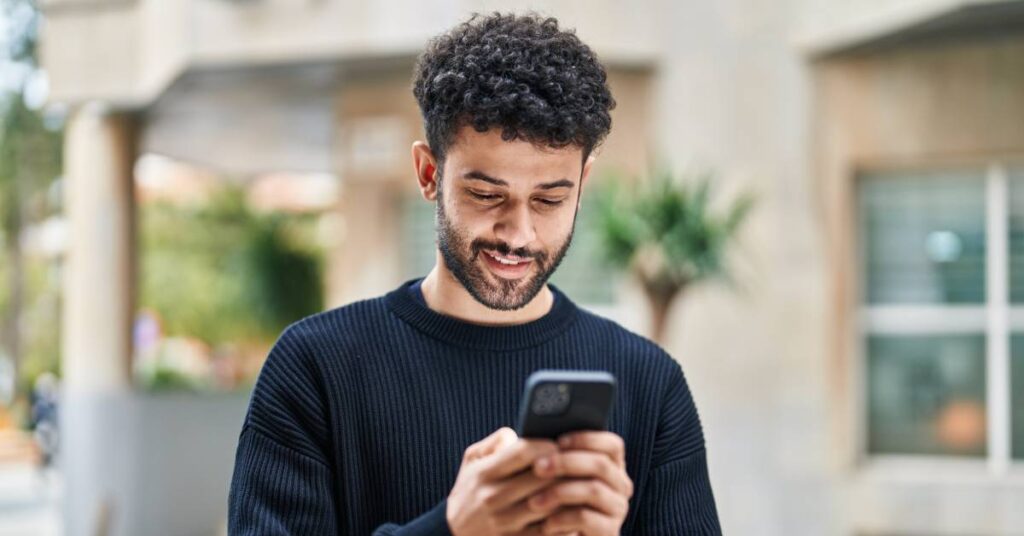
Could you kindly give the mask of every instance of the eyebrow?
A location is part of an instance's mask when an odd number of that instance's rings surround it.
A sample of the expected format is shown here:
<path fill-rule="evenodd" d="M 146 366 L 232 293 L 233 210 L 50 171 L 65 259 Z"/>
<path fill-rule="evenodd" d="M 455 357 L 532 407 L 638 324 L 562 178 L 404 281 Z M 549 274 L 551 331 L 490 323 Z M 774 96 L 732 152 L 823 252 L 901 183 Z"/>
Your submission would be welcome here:
<path fill-rule="evenodd" d="M 504 180 L 490 176 L 480 171 L 473 170 L 464 174 L 463 178 L 470 180 L 478 180 L 499 186 L 509 186 L 508 182 Z M 536 189 L 548 190 L 563 187 L 571 187 L 575 186 L 575 182 L 564 178 L 558 180 L 537 185 Z"/>

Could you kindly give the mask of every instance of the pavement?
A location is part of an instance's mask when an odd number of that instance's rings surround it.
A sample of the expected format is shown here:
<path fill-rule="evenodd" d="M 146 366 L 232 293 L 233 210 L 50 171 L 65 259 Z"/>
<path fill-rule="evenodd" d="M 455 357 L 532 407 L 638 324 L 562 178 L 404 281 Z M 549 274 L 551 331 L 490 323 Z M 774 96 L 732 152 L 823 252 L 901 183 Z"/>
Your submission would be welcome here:
<path fill-rule="evenodd" d="M 62 495 L 62 483 L 59 473 L 53 468 L 41 469 L 37 462 L 37 456 L 16 456 L 11 454 L 21 447 L 17 446 L 23 438 L 15 439 L 0 436 L 0 453 L 7 454 L 0 457 L 0 536 L 59 536 L 62 532 L 60 509 L 60 502 Z"/>

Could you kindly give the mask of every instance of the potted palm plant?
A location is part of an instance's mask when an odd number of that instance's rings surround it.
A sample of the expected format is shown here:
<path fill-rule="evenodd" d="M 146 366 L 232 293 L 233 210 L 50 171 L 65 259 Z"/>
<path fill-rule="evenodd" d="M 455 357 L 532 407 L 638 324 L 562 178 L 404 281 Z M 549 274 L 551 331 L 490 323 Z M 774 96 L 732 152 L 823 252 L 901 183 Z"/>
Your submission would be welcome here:
<path fill-rule="evenodd" d="M 745 192 L 723 210 L 716 212 L 710 207 L 713 182 L 712 174 L 702 174 L 689 179 L 674 176 L 668 172 L 661 172 L 646 179 L 626 181 L 613 177 L 608 178 L 598 193 L 595 223 L 605 257 L 615 266 L 632 274 L 640 283 L 650 307 L 653 340 L 663 343 L 670 308 L 676 299 L 693 284 L 712 279 L 732 281 L 726 258 L 726 253 L 754 204 L 753 195 Z"/>

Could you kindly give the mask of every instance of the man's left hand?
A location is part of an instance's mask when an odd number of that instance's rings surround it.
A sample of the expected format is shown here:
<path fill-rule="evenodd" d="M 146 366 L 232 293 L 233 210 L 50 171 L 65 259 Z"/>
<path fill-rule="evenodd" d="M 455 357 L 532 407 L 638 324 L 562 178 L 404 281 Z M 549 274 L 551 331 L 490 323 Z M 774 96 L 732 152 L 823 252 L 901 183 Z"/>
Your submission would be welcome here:
<path fill-rule="evenodd" d="M 550 458 L 551 463 L 545 469 L 541 463 L 534 463 L 534 470 L 538 476 L 559 475 L 554 483 L 529 498 L 529 507 L 551 514 L 542 522 L 530 527 L 537 534 L 580 534 L 586 536 L 618 535 L 628 512 L 629 500 L 633 493 L 633 484 L 625 469 L 625 443 L 619 435 L 605 431 L 581 431 L 563 435 L 559 439 L 559 452 Z"/>

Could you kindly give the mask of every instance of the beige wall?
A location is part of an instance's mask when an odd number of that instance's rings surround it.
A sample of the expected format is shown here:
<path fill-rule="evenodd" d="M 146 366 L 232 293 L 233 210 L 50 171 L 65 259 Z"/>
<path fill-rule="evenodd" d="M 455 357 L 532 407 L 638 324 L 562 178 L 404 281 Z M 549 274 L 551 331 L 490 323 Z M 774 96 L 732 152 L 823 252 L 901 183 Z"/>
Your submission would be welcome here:
<path fill-rule="evenodd" d="M 825 279 L 820 218 L 808 165 L 809 82 L 804 58 L 793 45 L 794 24 L 801 13 L 796 3 L 752 0 L 720 0 L 713 2 L 676 2 L 664 0 L 659 13 L 661 49 L 667 51 L 655 85 L 655 141 L 657 153 L 681 173 L 710 169 L 718 174 L 722 202 L 744 189 L 755 193 L 759 199 L 730 259 L 738 285 L 734 287 L 712 283 L 693 288 L 674 309 L 666 347 L 683 365 L 705 429 L 711 477 L 725 533 L 766 535 L 845 534 L 837 513 L 841 503 L 828 471 L 829 441 L 826 412 Z"/>
<path fill-rule="evenodd" d="M 1024 37 L 941 43 L 825 59 L 816 64 L 815 156 L 827 227 L 830 286 L 829 388 L 837 469 L 850 496 L 847 506 L 853 526 L 864 531 L 913 531 L 925 533 L 964 533 L 1011 534 L 1024 526 L 1024 513 L 1015 505 L 1024 504 L 1024 482 L 1018 477 L 989 477 L 983 464 L 962 468 L 933 464 L 872 470 L 858 447 L 862 442 L 860 407 L 864 403 L 856 374 L 862 354 L 856 324 L 859 290 L 854 179 L 859 171 L 900 166 L 926 167 L 974 164 L 984 166 L 994 160 L 1024 156 Z"/>
<path fill-rule="evenodd" d="M 411 92 L 410 80 L 412 67 L 411 63 L 383 72 L 370 72 L 345 81 L 337 91 L 334 108 L 336 139 L 331 152 L 334 167 L 343 184 L 338 213 L 344 229 L 329 256 L 327 277 L 328 305 L 335 306 L 378 295 L 394 288 L 401 279 L 401 198 L 414 192 L 415 181 L 412 171 L 411 144 L 421 136 L 419 112 Z"/>
<path fill-rule="evenodd" d="M 89 0 L 51 0 L 42 5 L 47 22 L 43 27 L 41 61 L 49 73 L 53 101 L 73 103 L 98 98 L 122 107 L 147 106 L 181 74 L 192 68 L 217 68 L 406 57 L 418 52 L 426 40 L 475 11 L 537 10 L 568 21 L 607 59 L 620 64 L 648 63 L 656 53 L 654 35 L 650 30 L 657 12 L 643 7 L 654 3 L 650 0 L 629 4 L 610 0 L 526 1 L 471 1 L 425 2 L 413 0 L 390 0 L 377 2 L 269 0 L 250 2 L 219 0 Z"/>

